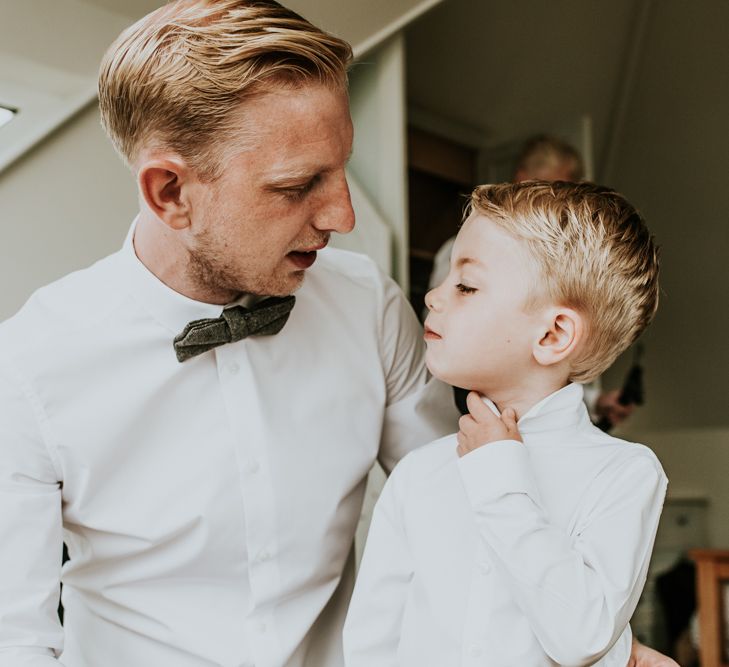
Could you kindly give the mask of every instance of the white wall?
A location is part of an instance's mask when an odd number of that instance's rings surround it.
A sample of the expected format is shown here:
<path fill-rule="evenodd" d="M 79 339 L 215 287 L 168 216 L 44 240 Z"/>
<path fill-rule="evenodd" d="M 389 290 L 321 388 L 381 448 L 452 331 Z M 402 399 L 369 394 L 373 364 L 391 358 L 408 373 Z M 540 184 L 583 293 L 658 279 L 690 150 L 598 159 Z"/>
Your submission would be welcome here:
<path fill-rule="evenodd" d="M 402 36 L 397 36 L 390 39 L 352 69 L 350 94 L 352 114 L 355 131 L 353 150 L 350 166 L 352 172 L 382 216 L 392 234 L 393 263 L 389 271 L 406 291 L 408 283 L 408 233 L 406 133 L 404 47 Z M 361 226 L 370 225 L 370 220 L 358 218 L 357 224 Z"/>
<path fill-rule="evenodd" d="M 44 142 L 0 175 L 0 321 L 14 313 L 35 289 L 75 269 L 83 267 L 117 249 L 123 241 L 127 229 L 137 209 L 135 186 L 131 175 L 113 151 L 100 126 L 97 108 L 95 103 L 72 119 Z"/>

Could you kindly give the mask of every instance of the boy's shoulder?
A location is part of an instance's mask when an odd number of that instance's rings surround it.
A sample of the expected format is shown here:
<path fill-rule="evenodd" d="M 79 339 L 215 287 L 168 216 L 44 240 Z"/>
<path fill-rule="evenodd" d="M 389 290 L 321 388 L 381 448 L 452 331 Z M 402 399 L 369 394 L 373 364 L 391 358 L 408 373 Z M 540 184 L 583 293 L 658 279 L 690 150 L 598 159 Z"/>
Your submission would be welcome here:
<path fill-rule="evenodd" d="M 667 482 L 667 478 L 660 462 L 655 453 L 646 445 L 606 434 L 594 427 L 592 439 L 597 447 L 601 447 L 604 453 L 601 457 L 602 475 L 598 476 L 605 478 L 612 478 L 630 473 L 634 475 L 642 473 L 648 476 Z"/>

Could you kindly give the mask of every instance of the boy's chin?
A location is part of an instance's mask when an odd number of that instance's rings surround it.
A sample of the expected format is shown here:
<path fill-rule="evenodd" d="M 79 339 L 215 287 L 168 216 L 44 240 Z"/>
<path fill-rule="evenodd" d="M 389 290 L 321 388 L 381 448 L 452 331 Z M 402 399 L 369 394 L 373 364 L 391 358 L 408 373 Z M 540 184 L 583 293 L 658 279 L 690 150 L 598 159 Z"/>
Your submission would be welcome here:
<path fill-rule="evenodd" d="M 428 370 L 432 376 L 445 383 L 454 386 L 464 388 L 467 386 L 459 382 L 467 382 L 466 378 L 462 378 L 456 373 L 451 372 L 447 369 L 439 368 L 437 364 L 428 359 L 427 354 L 426 356 L 425 363 Z"/>

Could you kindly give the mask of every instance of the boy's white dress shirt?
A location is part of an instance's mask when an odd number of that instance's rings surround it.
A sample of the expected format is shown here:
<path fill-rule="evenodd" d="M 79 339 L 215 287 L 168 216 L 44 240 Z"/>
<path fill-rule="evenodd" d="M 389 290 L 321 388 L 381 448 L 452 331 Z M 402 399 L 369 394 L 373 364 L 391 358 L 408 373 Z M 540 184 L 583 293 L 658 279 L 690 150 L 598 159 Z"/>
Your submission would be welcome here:
<path fill-rule="evenodd" d="M 427 405 L 421 329 L 398 287 L 364 257 L 343 251 L 325 250 L 308 273 L 286 327 L 276 336 L 247 338 L 178 364 L 172 340 L 190 320 L 218 316 L 223 308 L 186 299 L 160 282 L 136 259 L 130 237 L 120 252 L 38 291 L 17 315 L 0 328 L 0 667 L 241 667 L 340 667 L 342 659 L 340 633 L 349 592 L 344 572 L 361 507 L 366 475 L 378 455 L 387 469 L 410 450 L 453 429 L 457 417 L 438 396 Z M 70 560 L 63 569 L 64 633 L 56 616 L 63 539 L 69 544 Z"/>
<path fill-rule="evenodd" d="M 654 454 L 648 448 L 611 437 L 590 424 L 580 385 L 572 384 L 544 399 L 518 421 L 524 444 L 507 440 L 488 444 L 458 459 L 456 436 L 447 436 L 405 457 L 390 477 L 376 507 L 345 628 L 345 664 L 349 667 L 539 666 L 597 664 L 625 667 L 630 655 L 631 635 L 628 623 L 642 589 L 668 480 Z"/>

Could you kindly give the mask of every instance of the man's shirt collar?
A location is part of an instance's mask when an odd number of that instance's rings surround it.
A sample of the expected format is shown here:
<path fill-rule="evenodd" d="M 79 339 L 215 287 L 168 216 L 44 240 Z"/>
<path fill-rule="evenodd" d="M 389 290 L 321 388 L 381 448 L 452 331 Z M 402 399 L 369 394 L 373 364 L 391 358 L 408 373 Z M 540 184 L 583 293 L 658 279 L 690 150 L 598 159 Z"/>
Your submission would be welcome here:
<path fill-rule="evenodd" d="M 129 287 L 135 297 L 150 314 L 173 334 L 177 334 L 191 321 L 208 318 L 215 318 L 220 316 L 224 308 L 240 305 L 249 307 L 261 298 L 250 294 L 243 294 L 233 302 L 224 306 L 217 304 L 210 304 L 192 299 L 172 289 L 149 270 L 136 255 L 133 240 L 138 218 L 135 218 L 125 240 L 121 253 L 123 268 L 123 279 L 129 281 Z"/>

